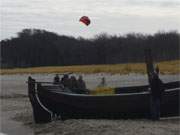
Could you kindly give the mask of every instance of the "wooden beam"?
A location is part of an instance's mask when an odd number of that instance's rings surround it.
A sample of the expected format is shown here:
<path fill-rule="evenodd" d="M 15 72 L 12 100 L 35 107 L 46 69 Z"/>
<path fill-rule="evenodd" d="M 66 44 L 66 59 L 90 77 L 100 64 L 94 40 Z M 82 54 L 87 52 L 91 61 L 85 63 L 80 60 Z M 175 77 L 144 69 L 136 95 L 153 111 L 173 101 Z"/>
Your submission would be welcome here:
<path fill-rule="evenodd" d="M 147 73 L 149 82 L 150 80 L 150 73 L 151 75 L 154 71 L 154 65 L 153 60 L 152 53 L 151 49 L 146 49 L 145 52 L 145 58 Z"/>

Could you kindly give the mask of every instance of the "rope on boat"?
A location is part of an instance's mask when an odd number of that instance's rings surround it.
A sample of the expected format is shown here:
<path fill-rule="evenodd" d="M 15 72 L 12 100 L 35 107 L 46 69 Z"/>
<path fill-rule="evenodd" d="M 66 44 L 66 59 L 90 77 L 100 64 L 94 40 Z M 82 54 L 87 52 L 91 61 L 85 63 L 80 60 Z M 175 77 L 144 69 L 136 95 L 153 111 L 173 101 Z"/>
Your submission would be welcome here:
<path fill-rule="evenodd" d="M 49 113 L 50 113 L 51 117 L 51 122 L 53 119 L 53 112 L 46 108 L 41 102 L 38 96 L 37 92 L 35 92 L 35 95 L 38 102 L 43 109 Z"/>

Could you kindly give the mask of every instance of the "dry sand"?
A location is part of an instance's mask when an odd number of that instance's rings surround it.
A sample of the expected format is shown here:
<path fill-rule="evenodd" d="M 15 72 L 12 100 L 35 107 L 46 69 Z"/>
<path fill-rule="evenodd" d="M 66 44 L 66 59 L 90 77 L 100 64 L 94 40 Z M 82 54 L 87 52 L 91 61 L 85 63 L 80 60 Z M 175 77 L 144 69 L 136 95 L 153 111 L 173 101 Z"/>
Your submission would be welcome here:
<path fill-rule="evenodd" d="M 0 119 L 1 123 L 0 128 L 0 135 L 1 135 L 1 132 L 10 135 L 72 135 L 120 135 L 118 134 L 127 135 L 180 135 L 180 117 L 162 119 L 156 122 L 149 120 L 144 119 L 138 120 L 140 119 L 134 120 L 92 120 L 80 119 L 76 120 L 72 119 L 64 121 L 54 121 L 50 123 L 44 124 L 35 124 L 33 121 L 32 110 L 31 105 L 27 96 L 27 85 L 25 82 L 28 76 L 27 74 L 25 75 L 7 75 L 1 76 L 1 90 L 0 94 L 1 110 Z M 127 75 L 119 76 L 121 75 L 99 74 L 95 75 L 84 75 L 84 80 L 88 83 L 88 87 L 93 89 L 97 84 L 102 76 L 105 76 L 107 79 L 107 83 L 111 86 L 116 86 L 140 84 L 147 84 L 146 76 L 133 74 L 131 75 Z M 31 75 L 35 78 L 40 81 L 48 81 L 53 79 L 53 75 L 42 74 L 44 75 Z M 166 82 L 179 79 L 179 75 L 171 75 L 167 76 L 161 76 L 162 80 Z"/>

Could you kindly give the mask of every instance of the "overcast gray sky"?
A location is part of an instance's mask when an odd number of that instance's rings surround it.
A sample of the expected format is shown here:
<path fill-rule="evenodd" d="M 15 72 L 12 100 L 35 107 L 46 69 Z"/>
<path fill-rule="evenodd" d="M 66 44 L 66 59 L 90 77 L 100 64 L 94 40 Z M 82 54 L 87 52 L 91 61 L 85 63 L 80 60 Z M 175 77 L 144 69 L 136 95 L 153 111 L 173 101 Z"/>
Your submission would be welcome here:
<path fill-rule="evenodd" d="M 109 34 L 125 34 L 130 32 L 145 33 L 152 34 L 158 31 L 164 31 L 175 30 L 180 31 L 180 0 L 0 0 L 0 15 L 1 31 L 0 40 L 16 36 L 16 33 L 20 31 L 25 28 L 32 28 L 43 29 L 54 32 L 59 34 L 75 36 L 76 37 L 81 36 L 86 38 L 90 38 L 97 34 L 105 32 Z M 92 22 L 88 27 L 79 22 L 79 18 L 84 15 L 89 16 Z"/>

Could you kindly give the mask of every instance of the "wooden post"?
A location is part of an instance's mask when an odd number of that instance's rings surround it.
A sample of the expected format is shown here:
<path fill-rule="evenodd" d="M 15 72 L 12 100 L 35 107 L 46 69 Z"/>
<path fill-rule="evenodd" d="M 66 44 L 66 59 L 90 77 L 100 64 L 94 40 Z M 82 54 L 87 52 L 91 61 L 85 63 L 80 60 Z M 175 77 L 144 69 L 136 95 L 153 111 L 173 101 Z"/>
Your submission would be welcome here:
<path fill-rule="evenodd" d="M 146 49 L 145 52 L 145 58 L 147 73 L 149 82 L 150 84 L 150 76 L 154 71 L 154 67 L 152 54 L 151 49 Z"/>
<path fill-rule="evenodd" d="M 29 76 L 28 79 L 28 96 L 32 96 L 30 95 L 34 94 L 35 84 L 35 80 L 33 79 Z M 30 99 L 31 99 L 31 98 L 30 97 Z"/>

